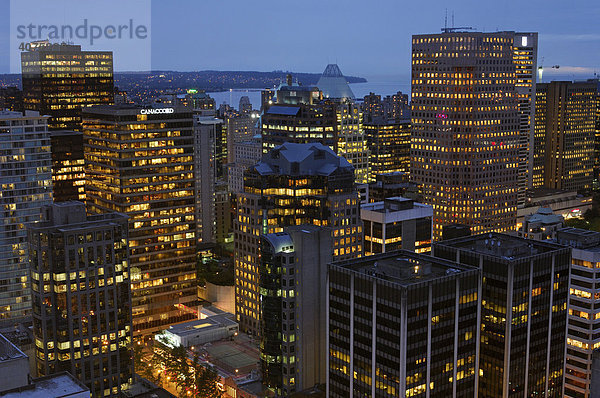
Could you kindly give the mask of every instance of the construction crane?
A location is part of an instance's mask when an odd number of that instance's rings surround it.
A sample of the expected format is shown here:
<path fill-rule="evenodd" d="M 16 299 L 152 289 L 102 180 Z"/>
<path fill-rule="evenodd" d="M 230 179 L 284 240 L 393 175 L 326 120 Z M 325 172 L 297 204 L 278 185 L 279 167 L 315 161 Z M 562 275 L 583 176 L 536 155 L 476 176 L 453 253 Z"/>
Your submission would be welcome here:
<path fill-rule="evenodd" d="M 538 79 L 541 84 L 542 81 L 543 73 L 544 69 L 543 65 L 544 61 L 544 57 L 542 57 L 540 65 L 538 68 Z M 554 65 L 550 68 L 553 69 L 559 69 L 560 67 L 560 65 Z"/>

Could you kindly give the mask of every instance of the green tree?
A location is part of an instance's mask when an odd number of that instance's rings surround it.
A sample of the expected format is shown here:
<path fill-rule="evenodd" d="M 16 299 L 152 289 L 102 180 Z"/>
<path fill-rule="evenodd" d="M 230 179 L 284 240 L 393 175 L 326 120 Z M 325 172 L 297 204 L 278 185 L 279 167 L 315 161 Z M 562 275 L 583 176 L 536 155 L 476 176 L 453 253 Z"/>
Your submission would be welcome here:
<path fill-rule="evenodd" d="M 158 363 L 164 367 L 164 375 L 174 383 L 181 397 L 189 397 L 187 396 L 214 398 L 223 396 L 217 386 L 219 379 L 218 374 L 213 370 L 203 365 L 197 355 L 192 359 L 189 358 L 187 349 L 181 346 L 172 348 L 164 344 L 164 340 L 159 338 L 162 343 L 155 351 Z"/>
<path fill-rule="evenodd" d="M 218 398 L 222 396 L 222 392 L 218 388 L 217 383 L 219 379 L 217 372 L 212 369 L 201 364 L 197 355 L 195 356 L 192 363 L 193 371 L 193 391 L 197 397 Z"/>
<path fill-rule="evenodd" d="M 583 219 L 576 218 L 572 218 L 565 221 L 566 226 L 576 228 L 589 230 L 590 228 L 590 223 L 587 221 Z"/>
<path fill-rule="evenodd" d="M 145 347 L 139 340 L 134 342 L 133 346 L 134 366 L 134 370 L 136 374 L 156 384 L 161 384 L 161 375 L 159 371 L 156 377 L 153 371 L 155 367 L 156 362 L 154 354 L 150 355 L 146 355 Z"/>

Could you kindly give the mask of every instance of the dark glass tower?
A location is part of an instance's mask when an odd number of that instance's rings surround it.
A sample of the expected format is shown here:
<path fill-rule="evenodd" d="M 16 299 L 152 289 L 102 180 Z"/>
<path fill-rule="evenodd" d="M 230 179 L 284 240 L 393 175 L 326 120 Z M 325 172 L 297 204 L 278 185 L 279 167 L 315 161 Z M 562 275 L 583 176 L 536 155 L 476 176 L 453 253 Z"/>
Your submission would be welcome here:
<path fill-rule="evenodd" d="M 103 51 L 82 51 L 80 45 L 54 44 L 47 44 L 21 54 L 23 96 L 26 109 L 39 111 L 43 115 L 50 115 L 48 126 L 50 130 L 81 130 L 82 126 L 81 112 L 83 107 L 102 104 L 109 104 L 114 103 L 113 52 Z"/>
<path fill-rule="evenodd" d="M 362 223 L 360 219 L 359 193 L 354 182 L 354 171 L 349 162 L 335 154 L 331 149 L 320 144 L 299 144 L 287 143 L 270 151 L 259 163 L 247 170 L 244 176 L 244 192 L 237 194 L 237 213 L 234 222 L 236 293 L 236 314 L 242 330 L 259 334 L 259 267 L 260 261 L 259 238 L 261 234 L 281 232 L 284 227 L 309 224 L 331 228 L 334 242 L 332 249 L 334 258 L 343 259 L 353 258 L 362 255 Z"/>
<path fill-rule="evenodd" d="M 84 204 L 79 202 L 67 202 L 43 207 L 44 220 L 28 227 L 31 286 L 36 365 L 38 376 L 45 376 L 64 371 L 71 373 L 89 387 L 93 397 L 110 397 L 118 395 L 122 389 L 126 389 L 133 381 L 131 300 L 127 217 L 123 214 L 113 213 L 86 217 Z"/>
<path fill-rule="evenodd" d="M 402 250 L 329 264 L 328 283 L 328 357 L 327 396 L 332 398 L 359 397 L 475 397 L 477 374 L 477 344 L 479 324 L 478 303 L 480 288 L 480 275 L 478 269 L 422 254 Z"/>
<path fill-rule="evenodd" d="M 84 168 L 83 135 L 81 132 L 69 131 L 53 131 L 50 133 L 51 139 L 52 161 L 52 175 L 54 202 L 63 202 L 72 200 L 85 202 L 85 173 Z"/>
<path fill-rule="evenodd" d="M 477 267 L 481 270 L 483 279 L 480 303 L 481 321 L 478 397 L 485 398 L 515 396 L 563 397 L 563 371 L 565 363 L 567 312 L 571 257 L 571 249 L 551 243 L 530 240 L 501 234 L 491 233 L 443 241 L 433 245 L 433 256 Z"/>
<path fill-rule="evenodd" d="M 286 227 L 283 232 L 261 235 L 260 292 L 260 341 L 261 367 L 264 385 L 279 396 L 285 396 L 325 383 L 327 350 L 326 341 L 326 326 L 327 266 L 332 260 L 331 249 L 333 245 L 331 230 L 313 225 Z"/>

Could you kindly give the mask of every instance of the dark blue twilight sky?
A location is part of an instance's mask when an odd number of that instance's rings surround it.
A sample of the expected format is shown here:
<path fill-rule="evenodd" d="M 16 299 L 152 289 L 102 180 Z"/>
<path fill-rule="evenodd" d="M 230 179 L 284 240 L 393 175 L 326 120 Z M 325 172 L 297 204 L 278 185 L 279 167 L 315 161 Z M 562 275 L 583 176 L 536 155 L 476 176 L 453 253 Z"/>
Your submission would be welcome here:
<path fill-rule="evenodd" d="M 600 70 L 600 1 L 596 0 L 494 0 L 370 0 L 293 0 L 152 0 L 152 70 L 253 70 L 268 71 L 278 69 L 320 73 L 328 62 L 337 62 L 345 74 L 364 76 L 368 78 L 395 78 L 408 76 L 410 72 L 410 40 L 412 34 L 439 32 L 444 23 L 444 9 L 448 8 L 449 24 L 454 10 L 455 26 L 470 26 L 482 31 L 510 30 L 539 32 L 539 62 L 544 58 L 544 66 L 560 65 L 559 73 L 564 76 L 587 77 Z M 0 0 L 0 73 L 6 73 L 8 53 L 6 41 L 7 21 L 6 12 L 8 0 Z"/>

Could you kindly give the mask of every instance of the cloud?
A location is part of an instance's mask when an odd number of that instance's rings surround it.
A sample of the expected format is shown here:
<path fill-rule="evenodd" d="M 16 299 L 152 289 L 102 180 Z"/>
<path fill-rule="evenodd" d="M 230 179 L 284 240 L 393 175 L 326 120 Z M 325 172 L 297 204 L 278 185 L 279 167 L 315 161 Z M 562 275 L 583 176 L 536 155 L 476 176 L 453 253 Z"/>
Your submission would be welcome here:
<path fill-rule="evenodd" d="M 543 37 L 543 40 L 550 41 L 600 41 L 600 34 L 556 34 L 552 33 L 550 34 L 540 33 L 540 36 Z"/>
<path fill-rule="evenodd" d="M 551 74 L 592 74 L 599 69 L 590 67 L 572 66 L 566 66 L 560 65 L 559 69 L 553 69 L 549 66 L 544 67 L 544 73 Z"/>

